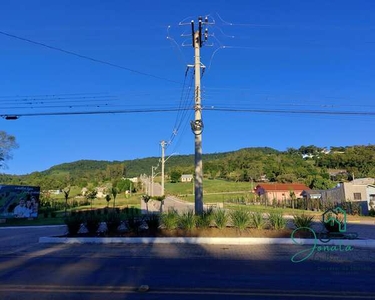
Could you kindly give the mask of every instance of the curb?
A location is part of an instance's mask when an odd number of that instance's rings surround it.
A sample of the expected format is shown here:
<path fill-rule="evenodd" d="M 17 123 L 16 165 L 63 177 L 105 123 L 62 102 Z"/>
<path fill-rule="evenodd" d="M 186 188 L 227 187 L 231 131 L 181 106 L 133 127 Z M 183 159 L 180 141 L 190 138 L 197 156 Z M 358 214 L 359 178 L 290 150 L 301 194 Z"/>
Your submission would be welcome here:
<path fill-rule="evenodd" d="M 324 243 L 318 240 L 310 239 L 295 239 L 295 242 L 290 238 L 227 238 L 193 237 L 163 238 L 148 237 L 128 238 L 94 238 L 96 237 L 80 238 L 40 237 L 38 243 L 64 244 L 199 244 L 222 245 L 272 245 L 276 244 L 281 245 L 310 245 L 335 246 L 354 246 L 364 248 L 370 248 L 375 249 L 375 240 L 332 240 L 327 243 Z"/>
<path fill-rule="evenodd" d="M 4 229 L 31 229 L 48 228 L 59 228 L 66 227 L 66 225 L 34 225 L 30 226 L 2 226 L 1 225 L 0 230 Z"/>

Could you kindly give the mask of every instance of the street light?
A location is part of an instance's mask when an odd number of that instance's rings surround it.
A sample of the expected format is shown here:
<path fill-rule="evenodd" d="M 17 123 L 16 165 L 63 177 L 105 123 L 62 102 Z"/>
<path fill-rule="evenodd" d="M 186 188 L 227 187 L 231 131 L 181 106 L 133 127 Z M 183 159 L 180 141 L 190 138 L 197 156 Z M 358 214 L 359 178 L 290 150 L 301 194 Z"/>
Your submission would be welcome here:
<path fill-rule="evenodd" d="M 159 173 L 160 175 L 160 172 L 155 174 L 154 175 L 154 171 L 159 167 L 159 163 L 156 167 L 152 166 L 151 179 L 151 189 L 150 187 L 151 196 L 155 196 L 153 195 L 154 191 L 154 179 Z"/>
<path fill-rule="evenodd" d="M 162 153 L 162 196 L 164 196 L 165 192 L 165 186 L 164 188 L 165 182 L 164 173 L 165 163 L 168 159 L 174 155 L 176 155 L 179 153 L 173 153 L 170 155 L 165 159 L 164 158 L 164 150 Z"/>

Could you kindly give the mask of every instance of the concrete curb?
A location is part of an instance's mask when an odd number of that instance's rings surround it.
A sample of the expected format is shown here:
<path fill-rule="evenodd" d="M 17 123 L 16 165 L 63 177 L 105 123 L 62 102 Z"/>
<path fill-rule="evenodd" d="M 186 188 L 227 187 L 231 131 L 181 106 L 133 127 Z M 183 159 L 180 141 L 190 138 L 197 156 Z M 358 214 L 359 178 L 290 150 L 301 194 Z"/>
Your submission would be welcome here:
<path fill-rule="evenodd" d="M 290 238 L 221 238 L 199 237 L 177 237 L 173 238 L 147 237 L 125 238 L 100 238 L 90 237 L 84 238 L 76 237 L 78 238 L 55 237 L 39 237 L 39 243 L 66 244 L 87 244 L 85 243 L 94 244 L 200 244 L 223 245 L 258 245 L 262 244 L 267 245 L 271 244 L 288 245 L 310 245 L 341 246 L 354 246 L 364 248 L 371 248 L 375 249 L 375 240 L 332 240 L 327 243 L 322 243 L 321 241 L 312 239 L 295 239 L 295 242 Z"/>
<path fill-rule="evenodd" d="M 66 227 L 66 225 L 34 225 L 30 226 L 2 226 L 1 225 L 0 230 L 11 229 L 30 229 L 53 228 L 59 228 Z"/>

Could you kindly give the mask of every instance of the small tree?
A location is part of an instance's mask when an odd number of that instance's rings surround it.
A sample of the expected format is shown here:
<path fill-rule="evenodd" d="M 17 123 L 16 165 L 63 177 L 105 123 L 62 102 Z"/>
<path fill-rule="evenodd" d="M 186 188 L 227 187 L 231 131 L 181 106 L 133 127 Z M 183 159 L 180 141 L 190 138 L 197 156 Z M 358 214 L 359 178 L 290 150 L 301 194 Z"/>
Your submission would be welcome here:
<path fill-rule="evenodd" d="M 171 182 L 174 183 L 179 182 L 181 177 L 181 172 L 177 170 L 172 170 L 170 174 Z"/>
<path fill-rule="evenodd" d="M 66 187 L 63 191 L 64 192 L 65 202 L 65 218 L 67 214 L 67 204 L 69 196 L 70 191 L 70 187 Z"/>
<path fill-rule="evenodd" d="M 115 208 L 115 203 L 118 192 L 118 191 L 117 187 L 113 186 L 111 190 L 112 195 L 114 200 L 113 204 L 113 208 Z"/>
<path fill-rule="evenodd" d="M 149 195 L 142 195 L 142 200 L 145 202 L 146 206 L 147 214 L 148 212 L 148 203 L 151 198 Z"/>
<path fill-rule="evenodd" d="M 18 148 L 18 145 L 14 136 L 8 134 L 4 131 L 0 131 L 0 168 L 2 168 L 6 166 L 4 162 L 7 160 L 12 158 L 11 151 Z"/>
<path fill-rule="evenodd" d="M 109 202 L 111 199 L 111 197 L 108 193 L 105 197 L 105 198 L 107 202 L 107 208 L 109 206 Z"/>
<path fill-rule="evenodd" d="M 91 205 L 91 210 L 92 208 L 92 202 L 95 198 L 96 200 L 97 192 L 96 190 L 90 190 L 92 191 L 88 191 L 86 195 L 86 199 L 88 199 L 89 200 Z"/>
<path fill-rule="evenodd" d="M 290 190 L 289 193 L 290 198 L 291 202 L 291 206 L 293 210 L 295 207 L 296 196 L 294 191 Z"/>

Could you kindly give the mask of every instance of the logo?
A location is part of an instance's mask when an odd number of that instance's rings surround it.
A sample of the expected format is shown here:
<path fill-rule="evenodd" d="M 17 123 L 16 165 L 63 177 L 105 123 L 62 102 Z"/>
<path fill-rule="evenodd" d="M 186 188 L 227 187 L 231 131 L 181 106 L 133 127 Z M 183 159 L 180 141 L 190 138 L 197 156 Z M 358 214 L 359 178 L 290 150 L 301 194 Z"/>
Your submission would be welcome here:
<path fill-rule="evenodd" d="M 341 208 L 342 207 L 338 207 L 334 209 L 329 209 L 323 213 L 322 218 L 323 224 L 328 224 L 325 226 L 329 226 L 333 228 L 336 226 L 337 227 L 339 232 L 346 232 L 346 211 Z"/>
<path fill-rule="evenodd" d="M 358 234 L 354 232 L 347 232 L 347 215 L 345 210 L 340 207 L 326 210 L 322 215 L 322 228 L 320 232 L 316 234 L 315 230 L 309 227 L 303 227 L 297 228 L 292 232 L 291 237 L 294 244 L 302 246 L 308 246 L 308 248 L 300 251 L 293 255 L 291 259 L 292 263 L 298 263 L 310 258 L 313 254 L 320 253 L 345 252 L 353 251 L 355 249 L 351 246 L 342 244 L 342 239 L 354 239 L 358 237 Z M 313 239 L 311 245 L 311 239 L 305 240 L 295 238 L 298 232 L 311 235 Z M 339 241 L 329 245 L 322 245 L 321 243 L 325 244 L 334 239 Z"/>

